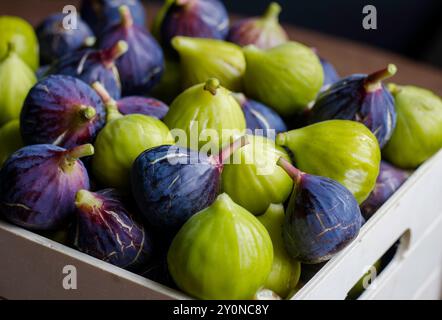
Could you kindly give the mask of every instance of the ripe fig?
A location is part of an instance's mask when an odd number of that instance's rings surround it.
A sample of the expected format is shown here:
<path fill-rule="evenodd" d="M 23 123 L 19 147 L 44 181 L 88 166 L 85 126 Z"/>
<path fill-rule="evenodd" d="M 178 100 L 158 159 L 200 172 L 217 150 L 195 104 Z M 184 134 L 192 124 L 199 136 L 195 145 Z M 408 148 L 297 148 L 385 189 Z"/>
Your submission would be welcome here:
<path fill-rule="evenodd" d="M 134 197 L 143 216 L 152 226 L 174 233 L 193 215 L 211 205 L 219 193 L 221 176 L 223 169 L 224 163 L 235 151 L 248 143 L 246 137 L 242 137 L 226 147 L 217 155 L 208 156 L 191 149 L 165 145 L 150 149 L 142 153 L 135 161 L 132 168 L 132 189 Z"/>
<path fill-rule="evenodd" d="M 263 214 L 272 203 L 283 203 L 289 196 L 293 186 L 292 181 L 282 168 L 278 167 L 276 163 L 280 156 L 290 159 L 288 155 L 283 148 L 276 146 L 274 141 L 261 136 L 248 136 L 250 144 L 238 150 L 234 153 L 232 159 L 235 160 L 225 164 L 222 179 L 222 189 L 237 203 L 255 215 Z"/>
<path fill-rule="evenodd" d="M 346 120 L 329 120 L 284 133 L 279 134 L 275 140 L 278 145 L 289 148 L 294 156 L 295 165 L 301 170 L 310 174 L 322 176 L 335 180 L 343 185 L 353 193 L 359 203 L 363 202 L 369 195 L 374 188 L 379 171 L 381 156 L 379 146 L 375 136 L 363 125 L 357 122 Z"/>
<path fill-rule="evenodd" d="M 291 116 L 301 112 L 306 109 L 309 103 L 315 99 L 323 84 L 324 76 L 322 67 L 318 57 L 313 50 L 297 42 L 289 42 L 270 49 L 264 50 L 259 49 L 253 45 L 245 47 L 243 51 L 245 55 L 247 66 L 244 79 L 245 92 L 247 96 L 262 102 L 275 110 L 280 114 L 284 116 Z"/>
<path fill-rule="evenodd" d="M 335 68 L 330 62 L 325 59 L 321 57 L 319 57 L 323 69 L 324 75 L 324 80 L 323 85 L 321 89 L 321 92 L 327 90 L 332 85 L 339 80 L 340 80 L 340 77 L 337 72 Z"/>
<path fill-rule="evenodd" d="M 92 155 L 94 150 L 92 145 L 87 144 L 67 150 L 53 145 L 35 145 L 24 147 L 13 154 L 6 162 L 0 171 L 0 210 L 6 219 L 18 225 L 28 229 L 41 231 L 58 229 L 67 223 L 74 211 L 74 200 L 76 192 L 81 189 L 89 189 L 89 178 L 86 170 L 79 158 Z"/>
<path fill-rule="evenodd" d="M 92 29 L 95 35 L 99 36 L 104 32 L 114 25 L 120 22 L 119 7 L 123 5 L 127 6 L 133 17 L 134 23 L 140 26 L 145 26 L 146 22 L 146 16 L 144 7 L 139 0 L 82 0 L 80 10 L 81 17 L 85 20 Z"/>
<path fill-rule="evenodd" d="M 217 151 L 224 145 L 231 142 L 232 138 L 243 134 L 246 128 L 245 118 L 240 106 L 232 95 L 230 91 L 221 86 L 217 79 L 211 78 L 204 83 L 191 87 L 178 96 L 171 105 L 169 111 L 164 119 L 169 128 L 185 130 L 186 136 L 184 142 L 182 138 L 177 143 L 184 147 L 188 147 L 195 150 L 199 150 L 203 147 Z"/>
<path fill-rule="evenodd" d="M 264 285 L 265 288 L 274 291 L 279 296 L 283 298 L 289 298 L 289 295 L 296 287 L 300 278 L 301 268 L 300 262 L 293 259 L 287 253 L 282 235 L 282 228 L 285 218 L 284 206 L 281 204 L 271 204 L 267 210 L 263 215 L 258 216 L 258 220 L 265 226 L 271 238 L 274 251 L 274 255 L 272 269 Z"/>
<path fill-rule="evenodd" d="M 113 98 L 118 100 L 121 96 L 121 84 L 119 74 L 114 62 L 128 51 L 128 44 L 124 41 L 119 41 L 111 47 L 101 50 L 85 49 L 63 57 L 52 65 L 46 74 L 56 74 L 72 76 L 81 80 L 90 85 L 97 81 L 102 83 Z"/>
<path fill-rule="evenodd" d="M 370 75 L 353 75 L 343 79 L 335 83 L 328 89 L 320 94 L 309 113 L 309 124 L 332 119 L 352 120 L 360 122 L 365 125 L 374 133 L 378 140 L 381 148 L 387 143 L 391 136 L 396 125 L 396 114 L 393 97 L 382 83 L 382 80 L 395 74 L 397 69 L 392 63 L 386 68 Z"/>
<path fill-rule="evenodd" d="M 103 100 L 106 106 L 107 116 L 107 123 L 98 135 L 95 144 L 96 151 L 92 161 L 92 170 L 96 178 L 104 185 L 117 188 L 124 189 L 130 186 L 130 170 L 135 159 L 145 150 L 161 145 L 170 144 L 174 144 L 174 140 L 169 130 L 165 124 L 159 120 L 153 117 L 140 114 L 132 114 L 124 116 L 119 112 L 117 103 L 111 98 L 102 85 L 94 82 L 93 87 Z"/>
<path fill-rule="evenodd" d="M 169 270 L 176 284 L 184 291 L 197 298 L 204 299 L 251 299 L 257 291 L 265 282 L 271 270 L 273 257 L 273 249 L 271 239 L 265 227 L 249 212 L 232 201 L 228 195 L 222 193 L 211 206 L 191 217 L 180 230 L 174 239 L 168 253 L 168 262 Z"/>
<path fill-rule="evenodd" d="M 184 37 L 175 37 L 172 41 L 172 45 L 178 52 L 180 56 L 181 70 L 181 75 L 184 88 L 188 88 L 192 86 L 203 82 L 212 77 L 219 79 L 223 86 L 232 91 L 242 91 L 242 81 L 246 66 L 244 56 L 240 48 L 235 44 L 219 40 Z"/>
<path fill-rule="evenodd" d="M 347 246 L 350 242 L 356 238 L 364 221 L 357 201 L 349 190 L 339 183 L 331 179 L 304 173 L 293 166 L 283 157 L 277 162 L 292 178 L 294 182 L 294 188 L 288 206 L 282 230 L 282 234 L 288 254 L 293 258 L 305 263 L 314 264 L 326 261 Z"/>
<path fill-rule="evenodd" d="M 123 94 L 124 96 L 136 94 L 146 94 L 153 86 L 159 82 L 164 68 L 164 61 L 162 49 L 156 41 L 145 28 L 134 24 L 132 14 L 127 6 L 121 6 L 119 10 L 121 17 L 121 22 L 110 29 L 99 38 L 99 48 L 104 49 L 111 47 L 121 40 L 126 41 L 129 47 L 128 52 L 115 61 L 117 66 L 122 84 Z"/>
<path fill-rule="evenodd" d="M 253 134 L 258 135 L 262 135 L 266 137 L 270 138 L 274 140 L 275 134 L 287 131 L 286 125 L 281 117 L 274 111 L 268 107 L 263 104 L 251 99 L 246 98 L 244 94 L 238 93 L 239 94 L 234 94 L 234 96 L 242 108 L 246 121 L 247 129 L 251 130 Z"/>
<path fill-rule="evenodd" d="M 92 31 L 86 23 L 81 18 L 77 17 L 77 22 L 75 26 L 65 26 L 63 25 L 66 15 L 61 13 L 57 13 L 51 15 L 42 21 L 36 29 L 36 32 L 40 48 L 40 60 L 42 64 L 49 64 L 62 57 L 67 54 L 71 54 L 92 41 L 95 42 L 95 38 Z"/>
<path fill-rule="evenodd" d="M 399 188 L 407 179 L 409 176 L 408 172 L 397 168 L 384 161 L 381 161 L 380 170 L 377 180 L 376 185 L 369 197 L 365 200 L 361 206 L 361 210 L 365 219 L 369 219 Z"/>
<path fill-rule="evenodd" d="M 399 86 L 391 84 L 389 88 L 393 95 L 395 100 L 396 111 L 398 115 L 398 120 L 397 125 L 390 140 L 383 150 L 383 154 L 388 161 L 398 167 L 406 169 L 414 169 L 431 157 L 442 148 L 442 99 L 431 91 L 421 88 L 413 86 Z"/>
<path fill-rule="evenodd" d="M 279 15 L 281 11 L 280 5 L 274 2 L 272 2 L 267 9 L 262 17 L 256 17 L 238 20 L 231 27 L 228 35 L 226 39 L 241 46 L 254 45 L 261 49 L 269 49 L 289 41 L 288 35 L 279 23 Z"/>
<path fill-rule="evenodd" d="M 134 114 L 141 114 L 150 116 L 154 117 L 158 119 L 163 119 L 169 110 L 169 107 L 165 104 L 157 99 L 139 96 L 128 96 L 116 101 L 119 110 L 123 115 Z"/>
<path fill-rule="evenodd" d="M 108 262 L 119 267 L 133 271 L 141 270 L 150 260 L 153 252 L 152 241 L 144 227 L 135 220 L 133 215 L 129 212 L 123 204 L 120 196 L 115 190 L 107 189 L 96 192 L 92 192 L 85 190 L 79 190 L 76 195 L 75 199 L 76 215 L 76 221 L 72 229 L 71 241 L 74 248 L 101 260 Z"/>
<path fill-rule="evenodd" d="M 51 75 L 38 82 L 30 91 L 24 103 L 20 118 L 20 123 L 21 133 L 25 144 L 52 144 L 67 148 L 69 148 L 86 143 L 93 142 L 97 134 L 105 124 L 105 113 L 104 106 L 99 96 L 95 93 L 93 89 L 81 80 L 69 76 L 57 75 Z"/>
<path fill-rule="evenodd" d="M 10 155 L 19 149 L 23 147 L 23 142 L 21 137 L 20 130 L 19 120 L 15 119 L 17 120 L 12 120 L 0 127 L 0 168 Z"/>

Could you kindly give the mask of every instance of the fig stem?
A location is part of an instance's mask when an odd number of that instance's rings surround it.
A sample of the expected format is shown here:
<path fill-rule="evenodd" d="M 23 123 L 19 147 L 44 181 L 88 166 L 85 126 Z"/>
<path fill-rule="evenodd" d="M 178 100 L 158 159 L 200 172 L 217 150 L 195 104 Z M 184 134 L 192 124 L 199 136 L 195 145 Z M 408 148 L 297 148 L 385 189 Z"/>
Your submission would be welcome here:
<path fill-rule="evenodd" d="M 263 17 L 265 20 L 278 21 L 280 13 L 281 13 L 281 7 L 278 3 L 274 2 L 272 2 L 268 7 L 265 12 L 263 16 Z"/>
<path fill-rule="evenodd" d="M 178 6 L 183 6 L 191 4 L 192 3 L 196 1 L 194 0 L 175 0 L 175 4 Z"/>
<path fill-rule="evenodd" d="M 220 87 L 220 83 L 218 79 L 215 78 L 211 78 L 207 80 L 204 87 L 204 90 L 209 91 L 212 95 L 216 95 L 217 91 Z"/>
<path fill-rule="evenodd" d="M 92 87 L 100 97 L 102 99 L 103 103 L 108 104 L 116 101 L 110 96 L 108 92 L 105 88 L 101 83 L 97 81 L 92 84 Z"/>
<path fill-rule="evenodd" d="M 295 182 L 299 183 L 302 177 L 303 173 L 298 169 L 292 165 L 289 161 L 282 157 L 280 157 L 277 162 L 277 165 L 281 167 Z"/>
<path fill-rule="evenodd" d="M 108 92 L 100 82 L 94 82 L 92 85 L 93 88 L 101 98 L 105 105 L 106 111 L 106 121 L 109 122 L 116 119 L 123 117 L 123 116 L 119 111 L 117 102 L 110 96 Z"/>
<path fill-rule="evenodd" d="M 123 5 L 118 8 L 121 18 L 121 20 L 123 27 L 127 29 L 132 27 L 133 25 L 133 19 L 132 15 L 128 6 L 124 5 Z"/>
<path fill-rule="evenodd" d="M 114 61 L 116 60 L 128 51 L 128 45 L 126 41 L 120 40 L 115 45 L 110 48 L 106 49 L 102 51 L 104 64 L 108 69 L 114 66 Z"/>
<path fill-rule="evenodd" d="M 92 144 L 85 144 L 83 145 L 77 146 L 69 150 L 68 150 L 67 154 L 68 154 L 70 158 L 72 158 L 76 160 L 81 158 L 94 155 L 94 148 Z"/>
<path fill-rule="evenodd" d="M 80 106 L 80 112 L 81 118 L 88 121 L 92 119 L 96 116 L 96 109 L 90 106 L 82 106 L 84 105 Z"/>
<path fill-rule="evenodd" d="M 103 202 L 101 200 L 94 196 L 94 194 L 87 190 L 83 189 L 78 191 L 75 197 L 75 205 L 78 209 L 82 207 L 86 209 L 93 210 L 94 208 L 98 208 L 102 206 Z"/>
<path fill-rule="evenodd" d="M 387 67 L 371 74 L 366 78 L 365 82 L 368 87 L 375 86 L 379 85 L 380 82 L 389 78 L 395 75 L 397 71 L 397 67 L 393 64 L 389 64 Z"/>
<path fill-rule="evenodd" d="M 234 142 L 224 147 L 218 155 L 218 163 L 222 165 L 225 161 L 239 149 L 249 144 L 249 142 L 247 136 L 242 136 L 234 141 Z"/>

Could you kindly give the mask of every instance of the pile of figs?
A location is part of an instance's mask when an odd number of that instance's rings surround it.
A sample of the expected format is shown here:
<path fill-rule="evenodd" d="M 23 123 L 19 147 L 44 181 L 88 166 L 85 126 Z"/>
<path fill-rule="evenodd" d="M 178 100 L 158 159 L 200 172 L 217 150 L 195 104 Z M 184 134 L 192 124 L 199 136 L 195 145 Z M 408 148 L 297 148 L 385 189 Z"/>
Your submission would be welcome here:
<path fill-rule="evenodd" d="M 52 14 L 35 29 L 19 17 L 0 16 L 0 217 L 6 221 L 41 234 L 64 233 L 62 243 L 94 257 L 179 289 L 196 298 L 207 299 L 253 299 L 270 289 L 273 297 L 289 298 L 302 286 L 300 275 L 307 264 L 324 264 L 357 238 L 361 228 L 405 181 L 410 173 L 442 148 L 442 99 L 433 92 L 410 85 L 402 86 L 384 82 L 399 72 L 394 64 L 386 64 L 370 74 L 355 74 L 340 78 L 333 66 L 309 46 L 290 40 L 277 19 L 282 7 L 272 2 L 263 16 L 239 20 L 232 25 L 223 3 L 218 0 L 167 0 L 153 22 L 152 30 L 148 31 L 145 12 L 139 1 L 83 0 L 76 28 L 67 28 L 62 13 Z"/>

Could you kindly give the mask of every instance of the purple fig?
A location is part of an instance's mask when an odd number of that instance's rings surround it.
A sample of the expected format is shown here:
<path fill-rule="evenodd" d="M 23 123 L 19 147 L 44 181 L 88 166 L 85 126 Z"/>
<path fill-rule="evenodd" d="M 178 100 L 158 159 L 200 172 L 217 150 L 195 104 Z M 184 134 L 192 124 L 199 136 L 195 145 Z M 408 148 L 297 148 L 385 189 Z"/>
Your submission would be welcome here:
<path fill-rule="evenodd" d="M 223 168 L 223 162 L 229 158 L 235 151 L 248 143 L 247 138 L 243 137 L 223 149 L 219 155 L 209 156 L 190 149 L 167 145 L 153 148 L 142 153 L 135 161 L 132 168 L 132 189 L 134 197 L 143 216 L 151 225 L 166 231 L 176 232 L 191 216 L 211 205 L 217 197 L 220 187 L 220 179 Z"/>
<path fill-rule="evenodd" d="M 394 100 L 391 94 L 381 81 L 392 76 L 397 72 L 396 65 L 391 64 L 386 68 L 370 75 L 356 74 L 342 79 L 335 83 L 328 89 L 319 95 L 313 107 L 309 113 L 309 123 L 315 123 L 333 119 L 352 120 L 360 122 L 367 126 L 377 138 L 381 148 L 388 142 L 391 137 L 396 126 L 397 118 L 395 109 Z"/>
<path fill-rule="evenodd" d="M 75 53 L 66 56 L 54 63 L 48 71 L 47 74 L 55 74 L 71 76 L 79 79 L 90 85 L 97 81 L 103 84 L 113 98 L 118 99 L 121 97 L 121 85 L 118 71 L 114 62 L 121 56 L 127 52 L 128 48 L 126 41 L 119 41 L 111 47 L 101 50 L 85 49 Z"/>
<path fill-rule="evenodd" d="M 154 117 L 158 119 L 163 119 L 167 113 L 169 109 L 167 105 L 159 100 L 152 98 L 137 96 L 128 96 L 130 97 L 125 97 L 117 101 L 118 110 L 124 115 L 131 114 L 142 114 Z"/>
<path fill-rule="evenodd" d="M 324 58 L 320 57 L 320 61 L 324 72 L 324 82 L 321 91 L 325 91 L 326 90 L 333 84 L 339 80 L 340 78 L 336 70 L 332 64 Z"/>
<path fill-rule="evenodd" d="M 74 212 L 74 198 L 79 189 L 89 189 L 89 178 L 86 170 L 79 158 L 93 155 L 94 151 L 93 146 L 89 144 L 78 146 L 69 150 L 55 146 L 47 145 L 34 145 L 25 147 L 17 151 L 9 158 L 0 171 L 0 210 L 6 219 L 18 225 L 28 229 L 40 231 L 54 230 L 65 226 Z"/>
<path fill-rule="evenodd" d="M 81 80 L 68 76 L 58 75 L 54 75 L 45 78 L 37 83 L 30 91 L 25 101 L 21 112 L 20 121 L 20 127 L 22 136 L 25 144 L 52 144 L 67 148 L 69 148 L 86 143 L 93 142 L 96 136 L 105 123 L 105 110 L 104 105 L 97 93 L 89 86 Z"/>
<path fill-rule="evenodd" d="M 334 255 L 348 245 L 358 234 L 364 220 L 362 216 L 358 203 L 352 193 L 341 184 L 331 179 L 304 173 L 293 166 L 284 158 L 280 158 L 278 164 L 293 178 L 295 185 L 289 202 L 283 227 L 283 238 L 287 251 L 291 257 L 305 263 L 315 264 L 328 260 Z"/>
<path fill-rule="evenodd" d="M 365 219 L 369 220 L 368 219 L 375 214 L 375 213 L 399 188 L 408 178 L 410 174 L 406 171 L 399 169 L 388 163 L 382 160 L 380 167 L 380 172 L 377 179 L 376 184 L 374 189 L 368 198 L 362 203 L 361 208 L 362 213 Z"/>
<path fill-rule="evenodd" d="M 81 3 L 80 13 L 82 18 L 87 22 L 97 36 L 99 36 L 105 31 L 114 25 L 120 22 L 120 15 L 118 10 L 120 6 L 125 5 L 128 7 L 134 19 L 134 23 L 140 26 L 146 26 L 146 16 L 144 7 L 139 0 L 83 0 Z"/>
<path fill-rule="evenodd" d="M 144 27 L 134 25 L 132 16 L 127 6 L 121 6 L 119 9 L 121 16 L 121 22 L 113 27 L 99 39 L 99 48 L 107 48 L 111 47 L 120 40 L 126 41 L 129 47 L 128 52 L 118 59 L 116 63 L 120 76 L 124 96 L 136 94 L 146 94 L 153 86 L 159 82 L 164 68 L 164 59 L 162 50 L 158 43 Z"/>
<path fill-rule="evenodd" d="M 90 28 L 82 19 L 78 18 L 76 26 L 69 26 L 65 27 L 63 24 L 66 17 L 63 13 L 58 13 L 50 16 L 41 22 L 41 24 L 36 28 L 36 32 L 39 43 L 40 51 L 40 59 L 42 64 L 49 64 L 67 54 L 70 54 L 91 42 L 91 41 L 95 42 L 95 38 Z"/>
<path fill-rule="evenodd" d="M 79 190 L 76 195 L 75 202 L 77 218 L 73 228 L 72 236 L 72 245 L 80 251 L 102 260 L 123 268 L 135 271 L 139 270 L 151 260 L 153 250 L 151 238 L 142 225 L 137 222 L 124 206 L 118 193 L 112 189 L 107 189 L 102 191 L 92 192 L 85 190 Z"/>
<path fill-rule="evenodd" d="M 259 48 L 264 49 L 269 49 L 285 43 L 289 40 L 288 35 L 279 23 L 279 15 L 281 11 L 279 4 L 272 2 L 262 17 L 254 17 L 240 20 L 233 24 L 227 37 L 228 41 L 235 43 L 241 46 L 254 45 Z"/>

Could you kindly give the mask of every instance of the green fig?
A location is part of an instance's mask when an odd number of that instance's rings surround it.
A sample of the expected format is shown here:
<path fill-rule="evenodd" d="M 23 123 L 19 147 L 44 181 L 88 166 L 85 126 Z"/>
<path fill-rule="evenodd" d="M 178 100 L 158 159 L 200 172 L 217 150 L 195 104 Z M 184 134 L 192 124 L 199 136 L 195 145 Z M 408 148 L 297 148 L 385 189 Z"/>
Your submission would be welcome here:
<path fill-rule="evenodd" d="M 0 126 L 11 120 L 19 118 L 23 103 L 29 91 L 37 81 L 35 74 L 26 63 L 21 60 L 17 53 L 15 44 L 11 42 L 8 47 L 8 51 L 3 57 L 0 63 Z"/>
<path fill-rule="evenodd" d="M 290 116 L 301 112 L 306 109 L 309 103 L 315 99 L 323 84 L 324 78 L 323 70 L 319 59 L 313 50 L 302 44 L 295 42 L 289 42 L 266 50 L 262 50 L 252 45 L 248 46 L 243 49 L 247 66 L 244 78 L 245 93 L 252 98 L 258 100 L 271 107 L 284 116 Z"/>
<path fill-rule="evenodd" d="M 240 106 L 229 90 L 222 87 L 217 79 L 211 78 L 204 83 L 191 87 L 178 96 L 172 103 L 164 121 L 170 129 L 179 129 L 185 131 L 186 137 L 179 137 L 177 144 L 196 150 L 200 150 L 203 146 L 210 149 L 213 152 L 219 151 L 223 145 L 231 142 L 234 138 L 243 134 L 246 128 L 246 123 L 244 115 Z M 174 133 L 179 130 L 173 130 Z"/>
<path fill-rule="evenodd" d="M 271 270 L 273 257 L 273 248 L 271 239 L 266 229 L 250 212 L 233 202 L 227 194 L 221 194 L 211 206 L 201 211 L 189 219 L 175 237 L 168 252 L 168 268 L 176 284 L 184 291 L 197 298 L 204 299 L 252 299 L 256 292 L 265 282 Z"/>
<path fill-rule="evenodd" d="M 271 204 L 267 210 L 263 215 L 258 216 L 258 220 L 265 226 L 271 238 L 274 251 L 274 255 L 272 269 L 264 285 L 264 287 L 273 291 L 279 296 L 283 298 L 288 298 L 290 293 L 295 289 L 299 281 L 301 270 L 301 266 L 300 262 L 293 259 L 287 253 L 282 236 L 282 227 L 285 217 L 284 207 L 280 204 Z"/>
<path fill-rule="evenodd" d="M 276 164 L 280 156 L 289 159 L 289 157 L 283 148 L 276 146 L 273 140 L 260 136 L 255 136 L 249 135 L 247 140 L 251 143 L 236 151 L 231 158 L 230 163 L 225 163 L 222 178 L 222 189 L 237 203 L 255 215 L 259 215 L 265 212 L 271 203 L 283 203 L 290 196 L 293 186 L 293 181 L 285 171 Z"/>
<path fill-rule="evenodd" d="M 19 149 L 24 146 L 23 142 L 21 137 L 20 130 L 19 120 L 12 120 L 0 127 L 0 168 L 10 155 Z"/>
<path fill-rule="evenodd" d="M 376 138 L 370 130 L 362 124 L 354 121 L 344 120 L 330 120 L 321 122 L 302 128 L 279 134 L 276 140 L 277 144 L 288 148 L 292 151 L 297 168 L 307 173 L 332 179 L 340 183 L 350 190 L 360 204 L 368 197 L 375 186 L 380 167 L 381 155 L 379 145 Z"/>
<path fill-rule="evenodd" d="M 181 71 L 184 88 L 187 88 L 205 81 L 212 76 L 219 79 L 223 86 L 230 90 L 238 92 L 242 91 L 242 81 L 246 66 L 244 55 L 240 47 L 232 43 L 219 40 L 202 38 L 195 38 L 178 36 L 173 38 L 172 45 L 178 52 L 181 60 Z"/>
<path fill-rule="evenodd" d="M 145 150 L 161 145 L 174 144 L 174 140 L 169 130 L 165 124 L 156 118 L 139 114 L 132 114 L 124 116 L 119 112 L 116 103 L 99 83 L 94 83 L 93 86 L 96 91 L 101 97 L 106 106 L 107 116 L 107 123 L 104 128 L 100 131 L 95 142 L 95 154 L 92 160 L 92 171 L 98 180 L 107 187 L 112 187 L 124 189 L 129 187 L 131 166 L 135 159 Z"/>
<path fill-rule="evenodd" d="M 442 99 L 431 91 L 421 88 L 413 86 L 398 86 L 390 83 L 389 89 L 394 97 L 397 115 L 397 125 L 390 140 L 383 150 L 384 157 L 393 164 L 404 169 L 414 169 L 431 157 L 442 148 Z"/>

